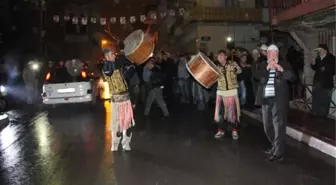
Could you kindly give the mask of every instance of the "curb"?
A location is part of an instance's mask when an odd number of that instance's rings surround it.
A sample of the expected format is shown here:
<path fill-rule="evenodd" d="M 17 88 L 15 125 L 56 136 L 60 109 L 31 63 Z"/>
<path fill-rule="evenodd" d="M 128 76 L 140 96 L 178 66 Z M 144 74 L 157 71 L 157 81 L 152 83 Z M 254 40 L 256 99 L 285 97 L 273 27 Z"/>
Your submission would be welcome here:
<path fill-rule="evenodd" d="M 288 126 L 286 126 L 286 134 L 292 138 L 300 142 L 302 142 L 315 149 L 320 151 L 321 152 L 336 158 L 336 147 L 317 138 L 308 134 L 304 133 L 301 131 L 292 127 Z M 261 122 L 262 122 L 262 119 L 261 114 L 256 113 L 244 110 L 241 110 L 241 112 L 248 116 Z"/>
<path fill-rule="evenodd" d="M 0 114 L 0 127 L 2 127 L 7 126 L 9 122 L 9 118 L 7 114 L 3 113 L 5 114 Z"/>

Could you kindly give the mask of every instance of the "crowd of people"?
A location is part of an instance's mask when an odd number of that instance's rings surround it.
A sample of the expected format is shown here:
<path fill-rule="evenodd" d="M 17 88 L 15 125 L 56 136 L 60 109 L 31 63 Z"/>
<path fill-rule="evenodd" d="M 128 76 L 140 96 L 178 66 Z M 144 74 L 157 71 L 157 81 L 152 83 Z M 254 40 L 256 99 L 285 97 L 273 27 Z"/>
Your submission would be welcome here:
<path fill-rule="evenodd" d="M 300 80 L 303 70 L 303 58 L 300 52 L 292 48 L 286 57 L 281 57 L 277 46 L 273 45 L 267 46 L 262 44 L 260 48 L 254 49 L 251 53 L 243 48 L 238 48 L 230 50 L 220 50 L 216 55 L 209 53 L 208 57 L 212 60 L 221 72 L 220 77 L 215 85 L 208 89 L 205 88 L 188 72 L 186 64 L 194 56 L 186 54 L 171 54 L 161 51 L 156 53 L 143 64 L 139 66 L 135 66 L 130 63 L 120 68 L 122 74 L 128 73 L 127 77 L 125 77 L 131 102 L 134 109 L 140 103 L 144 104 L 143 112 L 144 116 L 149 116 L 154 99 L 162 111 L 163 118 L 170 117 L 169 104 L 181 103 L 186 104 L 195 104 L 200 111 L 205 110 L 208 106 L 211 100 L 215 100 L 215 108 L 214 121 L 218 123 L 218 130 L 214 138 L 221 139 L 227 132 L 231 132 L 232 138 L 236 140 L 239 138 L 240 109 L 250 109 L 261 108 L 263 117 L 264 131 L 269 140 L 272 145 L 271 149 L 265 151 L 270 161 L 275 161 L 282 160 L 284 149 L 284 140 L 286 133 L 286 125 L 290 99 L 294 97 L 292 92 L 303 91 L 303 89 L 297 88 L 297 84 L 301 84 Z M 324 79 L 332 77 L 336 71 L 329 70 L 333 62 L 323 62 L 324 58 L 330 60 L 333 56 L 328 52 L 328 48 L 324 45 L 319 45 L 317 51 L 319 55 L 312 64 L 312 69 L 317 70 L 327 71 L 329 74 L 321 74 L 316 72 L 314 83 L 320 82 L 320 79 Z M 113 59 L 116 61 L 125 61 L 126 58 L 122 54 Z M 103 70 L 110 65 L 107 60 L 101 66 Z M 112 151 L 117 151 L 114 145 Z M 133 73 L 128 72 L 132 69 Z M 122 62 L 124 65 L 128 62 Z M 128 144 L 126 148 L 130 149 Z M 133 120 L 132 116 L 129 120 Z"/>
<path fill-rule="evenodd" d="M 149 102 L 146 110 L 149 110 L 152 101 L 157 100 L 165 115 L 169 115 L 164 105 L 164 99 L 168 102 L 175 102 L 195 104 L 199 110 L 204 110 L 211 99 L 215 99 L 216 95 L 216 91 L 217 83 L 209 89 L 205 88 L 193 78 L 187 70 L 186 65 L 192 56 L 189 54 L 171 54 L 160 51 L 148 60 L 145 64 L 136 67 L 136 72 L 128 82 L 130 86 L 134 106 L 139 103 L 144 103 Z M 237 75 L 238 83 L 240 105 L 244 108 L 255 108 L 255 98 L 259 83 L 259 79 L 257 79 L 255 74 L 262 62 L 266 61 L 266 54 L 267 46 L 263 44 L 260 48 L 254 49 L 251 53 L 242 48 L 236 49 L 232 51 L 224 51 L 228 59 L 229 60 L 233 59 L 242 70 L 242 72 Z M 219 62 L 213 53 L 209 53 L 208 56 L 214 63 L 218 64 Z M 151 90 L 155 88 L 155 92 Z"/>
<path fill-rule="evenodd" d="M 134 125 L 133 111 L 139 104 L 143 104 L 143 115 L 149 118 L 154 101 L 162 109 L 162 119 L 169 118 L 171 105 L 178 103 L 195 105 L 200 112 L 215 103 L 214 121 L 218 123 L 218 130 L 214 137 L 220 140 L 227 132 L 231 132 L 231 136 L 235 140 L 239 139 L 239 130 L 241 109 L 252 109 L 261 108 L 263 117 L 264 131 L 273 147 L 266 152 L 270 161 L 282 160 L 283 154 L 285 131 L 290 99 L 297 95 L 302 96 L 304 89 L 298 87 L 302 86 L 301 76 L 303 72 L 303 60 L 302 53 L 294 48 L 290 48 L 286 57 L 282 57 L 277 46 L 273 45 L 262 45 L 250 52 L 243 48 L 238 48 L 218 51 L 216 55 L 209 52 L 208 56 L 221 73 L 217 83 L 208 89 L 202 86 L 189 72 L 186 65 L 190 59 L 196 56 L 188 54 L 172 54 L 162 51 L 156 53 L 141 65 L 133 65 L 122 52 L 118 54 L 114 49 L 104 49 L 104 60 L 98 63 L 97 68 L 103 80 L 108 82 L 111 95 L 112 124 L 112 151 L 117 151 L 121 137 L 123 149 L 130 151 L 131 132 L 129 128 Z M 326 45 L 320 44 L 316 50 L 318 54 L 317 58 L 311 63 L 311 68 L 315 70 L 313 96 L 313 112 L 318 116 L 326 117 L 331 97 L 331 90 L 333 86 L 333 77 L 335 73 L 335 57 L 329 51 Z M 52 70 L 55 66 L 49 63 L 48 70 Z M 64 62 L 59 62 L 58 67 L 66 66 Z M 32 88 L 26 82 L 28 90 Z M 82 64 L 82 68 L 86 66 Z"/>

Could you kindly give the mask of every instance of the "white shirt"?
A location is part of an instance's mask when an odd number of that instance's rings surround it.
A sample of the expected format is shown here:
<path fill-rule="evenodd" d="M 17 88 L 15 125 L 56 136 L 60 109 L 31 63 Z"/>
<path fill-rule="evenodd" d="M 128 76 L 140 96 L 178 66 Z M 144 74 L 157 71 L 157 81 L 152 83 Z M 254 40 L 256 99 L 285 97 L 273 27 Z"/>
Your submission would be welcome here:
<path fill-rule="evenodd" d="M 321 56 L 320 57 L 321 61 L 322 60 L 327 56 L 325 55 Z"/>

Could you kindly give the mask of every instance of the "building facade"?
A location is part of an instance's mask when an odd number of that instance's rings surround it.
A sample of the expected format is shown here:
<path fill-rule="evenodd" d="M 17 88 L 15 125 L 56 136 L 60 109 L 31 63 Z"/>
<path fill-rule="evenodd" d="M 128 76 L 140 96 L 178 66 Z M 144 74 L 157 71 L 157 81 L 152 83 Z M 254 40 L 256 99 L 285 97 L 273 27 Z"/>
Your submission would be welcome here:
<path fill-rule="evenodd" d="M 187 8 L 183 23 L 178 26 L 175 30 L 175 36 L 177 36 L 178 50 L 182 51 L 195 53 L 200 50 L 207 52 L 215 52 L 226 47 L 227 43 L 227 38 L 230 37 L 235 44 L 235 46 L 242 47 L 251 50 L 257 47 L 260 42 L 260 30 L 265 30 L 269 29 L 269 18 L 267 9 L 257 4 L 257 2 L 253 0 L 238 1 L 228 0 L 213 0 L 207 1 L 201 0 L 197 0 L 194 7 Z"/>
<path fill-rule="evenodd" d="M 80 1 L 76 2 L 66 1 L 53 1 L 47 4 L 48 15 L 47 17 L 46 36 L 45 40 L 47 49 L 48 56 L 54 60 L 78 58 L 91 61 L 98 60 L 101 53 L 101 40 L 107 40 L 110 42 L 115 42 L 122 41 L 128 34 L 137 29 L 147 30 L 147 25 L 139 21 L 139 16 L 145 14 L 149 9 L 147 3 L 140 4 L 138 3 L 135 7 L 136 2 L 131 0 L 126 2 L 102 1 Z M 136 16 L 137 20 L 134 24 L 130 24 L 129 21 L 130 16 Z M 127 17 L 127 23 L 122 25 L 119 21 L 120 17 Z M 87 18 L 87 23 L 83 24 L 80 20 L 84 17 Z M 115 16 L 116 20 L 116 23 L 111 23 L 110 18 Z M 78 18 L 78 23 L 74 24 L 72 20 L 74 17 Z M 55 22 L 54 18 L 55 14 L 59 17 L 59 21 Z M 106 24 L 100 23 L 102 17 L 106 20 Z M 95 18 L 96 22 L 92 23 L 91 18 Z M 63 20 L 66 15 L 69 20 Z"/>
<path fill-rule="evenodd" d="M 283 30 L 287 30 L 298 45 L 304 50 L 304 74 L 301 80 L 305 87 L 306 92 L 305 101 L 307 103 L 302 103 L 299 108 L 309 111 L 311 106 L 313 82 L 314 72 L 311 68 L 311 61 L 315 59 L 317 53 L 315 50 L 319 44 L 327 44 L 330 51 L 335 55 L 336 46 L 335 17 L 335 0 L 304 0 L 300 1 L 294 0 L 274 0 L 270 6 L 272 25 Z M 335 112 L 336 92 L 334 87 L 332 101 L 330 104 L 330 115 L 335 118 Z"/>

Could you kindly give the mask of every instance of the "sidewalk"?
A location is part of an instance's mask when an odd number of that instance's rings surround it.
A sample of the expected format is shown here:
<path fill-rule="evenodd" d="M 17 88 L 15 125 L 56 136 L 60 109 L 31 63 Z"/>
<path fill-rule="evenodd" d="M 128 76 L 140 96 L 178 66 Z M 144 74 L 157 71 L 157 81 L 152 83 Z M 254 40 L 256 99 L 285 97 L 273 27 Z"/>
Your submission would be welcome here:
<path fill-rule="evenodd" d="M 325 119 L 316 118 L 312 116 L 308 113 L 300 111 L 294 109 L 290 109 L 288 119 L 288 124 L 286 130 L 287 135 L 288 135 L 294 139 L 307 144 L 311 147 L 315 148 L 315 149 L 327 154 L 336 158 L 336 153 L 335 130 L 335 120 L 329 118 Z M 242 113 L 248 116 L 258 120 L 262 122 L 261 109 L 257 109 L 255 110 L 242 110 Z"/>

